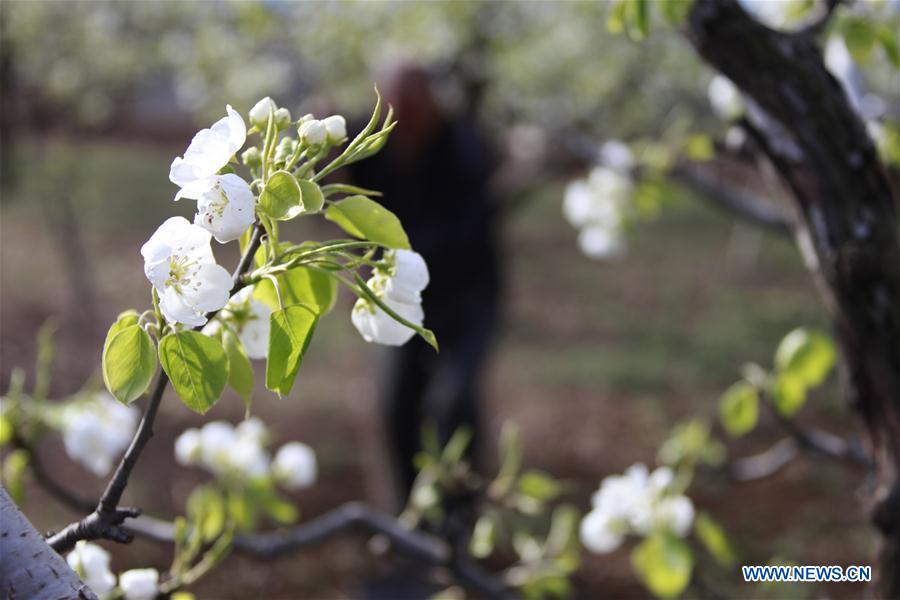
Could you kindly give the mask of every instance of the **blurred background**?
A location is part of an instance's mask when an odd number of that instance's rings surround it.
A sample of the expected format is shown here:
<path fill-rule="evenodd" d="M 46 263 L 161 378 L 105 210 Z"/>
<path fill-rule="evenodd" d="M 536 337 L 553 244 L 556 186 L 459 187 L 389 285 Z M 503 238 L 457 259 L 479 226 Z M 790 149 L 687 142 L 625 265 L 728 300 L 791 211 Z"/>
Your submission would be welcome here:
<path fill-rule="evenodd" d="M 62 397 L 98 377 L 100 350 L 108 324 L 123 309 L 150 305 L 139 248 L 163 219 L 175 213 L 190 217 L 192 203 L 173 204 L 168 168 L 196 130 L 221 117 L 228 102 L 244 113 L 267 94 L 295 115 L 344 113 L 351 124 L 366 118 L 374 102 L 373 85 L 393 65 L 414 60 L 428 71 L 440 110 L 475 127 L 487 148 L 501 287 L 497 333 L 483 373 L 481 458 L 485 470 L 496 467 L 496 436 L 505 420 L 515 422 L 525 436 L 527 463 L 572 482 L 573 498 L 584 506 L 601 478 L 638 461 L 651 463 L 673 424 L 696 414 L 714 416 L 715 401 L 748 360 L 768 366 L 779 339 L 795 326 L 826 327 L 826 316 L 791 238 L 744 224 L 689 191 L 670 184 L 658 187 L 659 207 L 628 233 L 628 254 L 606 262 L 585 258 L 560 208 L 566 181 L 585 172 L 584 141 L 657 139 L 691 130 L 717 144 L 727 129 L 709 107 L 706 90 L 712 76 L 677 32 L 662 29 L 640 44 L 607 32 L 605 3 L 419 2 L 6 2 L 0 4 L 0 76 L 2 80 L 2 208 L 0 212 L 0 388 L 6 389 L 12 367 L 33 365 L 36 330 L 49 318 L 57 322 L 57 352 L 51 391 Z M 257 388 L 252 411 L 270 424 L 277 440 L 302 439 L 318 452 L 322 477 L 316 487 L 294 495 L 304 520 L 354 498 L 392 509 L 389 463 L 378 397 L 378 352 L 361 340 L 348 319 L 353 299 L 345 295 L 334 312 L 322 322 L 293 392 L 282 400 Z M 760 483 L 704 489 L 694 499 L 721 520 L 750 564 L 783 555 L 800 564 L 868 564 L 874 540 L 856 505 L 857 475 L 809 458 Z M 391 563 L 371 556 L 359 537 L 343 536 L 270 565 L 232 556 L 226 567 L 234 577 L 208 577 L 197 588 L 198 597 L 344 597 Z M 127 495 L 128 501 L 162 517 L 177 514 L 200 473 L 175 467 L 172 440 L 183 428 L 203 422 L 176 401 L 164 402 L 154 439 Z M 579 597 L 647 595 L 630 574 L 627 551 L 605 556 L 586 555 L 575 582 Z M 832 380 L 804 410 L 803 418 L 837 433 L 854 433 Z M 781 191 L 762 182 L 753 166 L 713 158 L 706 166 L 734 184 L 776 199 Z M 35 487 L 28 489 L 27 513 L 41 530 L 56 527 L 76 517 Z M 97 495 L 104 483 L 68 462 L 59 442 L 41 448 L 49 464 L 69 482 Z M 114 558 L 115 568 L 167 565 L 170 551 L 139 540 Z M 728 448 L 736 456 L 763 450 L 781 436 L 772 423 Z M 240 420 L 244 405 L 229 394 L 208 417 Z M 327 227 L 298 223 L 290 237 L 328 239 Z M 869 85 L 889 90 L 894 82 L 875 66 L 866 75 Z M 234 264 L 233 247 L 213 246 L 220 263 Z M 853 596 L 853 587 L 837 586 L 827 594 Z"/>

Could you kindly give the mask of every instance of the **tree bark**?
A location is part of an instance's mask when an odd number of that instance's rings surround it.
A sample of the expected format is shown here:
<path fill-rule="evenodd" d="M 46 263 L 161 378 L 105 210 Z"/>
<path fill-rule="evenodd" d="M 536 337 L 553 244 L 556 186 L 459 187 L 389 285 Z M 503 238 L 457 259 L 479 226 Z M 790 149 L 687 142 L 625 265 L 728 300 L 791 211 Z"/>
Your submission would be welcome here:
<path fill-rule="evenodd" d="M 696 0 L 687 21 L 686 34 L 702 58 L 732 80 L 753 103 L 748 110 L 748 127 L 792 193 L 797 215 L 794 235 L 809 269 L 813 273 L 830 316 L 841 348 L 842 377 L 848 401 L 865 424 L 878 475 L 877 488 L 871 498 L 871 515 L 884 540 L 879 571 L 879 595 L 900 599 L 900 251 L 896 205 L 887 176 L 861 119 L 854 112 L 839 83 L 826 71 L 820 47 L 808 30 L 792 34 L 770 30 L 747 15 L 736 0 Z"/>
<path fill-rule="evenodd" d="M 55 600 L 75 598 L 87 600 L 97 600 L 97 596 L 84 584 L 61 556 L 48 546 L 42 537 L 19 510 L 4 488 L 0 487 L 0 579 L 0 595 L 8 600 L 22 599 L 35 600 Z"/>

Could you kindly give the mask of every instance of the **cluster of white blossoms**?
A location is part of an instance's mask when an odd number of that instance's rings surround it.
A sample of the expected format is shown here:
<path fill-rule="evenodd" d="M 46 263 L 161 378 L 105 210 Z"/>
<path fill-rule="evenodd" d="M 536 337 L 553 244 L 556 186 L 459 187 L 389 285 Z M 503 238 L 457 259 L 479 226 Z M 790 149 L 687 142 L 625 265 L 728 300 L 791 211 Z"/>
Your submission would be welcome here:
<path fill-rule="evenodd" d="M 427 266 L 422 256 L 412 250 L 387 250 L 381 264 L 375 268 L 367 284 L 383 303 L 404 319 L 418 326 L 422 325 L 424 318 L 421 293 L 429 283 L 429 274 Z M 415 334 L 414 330 L 395 320 L 382 309 L 369 299 L 359 298 L 353 308 L 351 319 L 355 327 L 366 341 L 393 346 L 403 345 Z"/>
<path fill-rule="evenodd" d="M 124 600 L 153 600 L 159 594 L 159 572 L 155 569 L 134 569 L 121 573 L 118 578 L 118 589 L 120 593 L 116 593 L 117 579 L 110 569 L 110 554 L 98 545 L 83 541 L 79 541 L 73 551 L 68 554 L 66 558 L 68 564 L 97 596 L 103 600 L 115 598 L 124 598 Z"/>
<path fill-rule="evenodd" d="M 615 475 L 604 478 L 598 491 L 592 496 L 593 509 L 582 519 L 580 527 L 580 537 L 585 548 L 594 553 L 607 553 L 616 550 L 628 535 L 646 536 L 661 530 L 683 537 L 690 531 L 695 515 L 694 506 L 688 497 L 673 490 L 674 473 L 670 467 L 661 467 L 650 473 L 644 464 L 635 464 L 628 468 L 623 475 Z"/>
<path fill-rule="evenodd" d="M 248 357 L 252 359 L 264 359 L 268 351 L 271 309 L 268 305 L 253 297 L 254 287 L 245 287 L 236 293 L 221 310 L 218 316 L 227 321 L 227 326 L 236 333 Z M 204 326 L 203 333 L 212 336 L 218 333 L 223 325 L 218 321 L 213 321 Z"/>
<path fill-rule="evenodd" d="M 97 476 L 103 476 L 109 473 L 115 461 L 130 443 L 138 422 L 139 414 L 136 409 L 123 405 L 106 392 L 100 392 L 90 398 L 76 400 L 62 408 L 59 420 L 66 452 L 74 460 L 83 465 Z"/>
<path fill-rule="evenodd" d="M 623 255 L 627 249 L 624 227 L 633 209 L 632 203 L 633 187 L 630 172 L 634 165 L 633 155 L 624 143 L 614 140 L 604 144 L 600 151 L 601 165 L 594 167 L 586 178 L 575 180 L 566 185 L 562 212 L 571 225 L 579 230 L 578 245 L 582 252 L 590 258 L 601 259 L 613 258 Z"/>
<path fill-rule="evenodd" d="M 234 477 L 240 480 L 257 480 L 271 477 L 277 482 L 289 489 L 299 489 L 311 486 L 317 478 L 317 466 L 315 454 L 307 445 L 297 442 L 290 442 L 282 446 L 272 460 L 266 448 L 269 435 L 264 425 L 258 418 L 249 418 L 236 426 L 224 421 L 209 422 L 199 429 L 191 428 L 182 433 L 175 442 L 175 454 L 177 462 L 185 466 L 201 466 L 219 477 Z"/>

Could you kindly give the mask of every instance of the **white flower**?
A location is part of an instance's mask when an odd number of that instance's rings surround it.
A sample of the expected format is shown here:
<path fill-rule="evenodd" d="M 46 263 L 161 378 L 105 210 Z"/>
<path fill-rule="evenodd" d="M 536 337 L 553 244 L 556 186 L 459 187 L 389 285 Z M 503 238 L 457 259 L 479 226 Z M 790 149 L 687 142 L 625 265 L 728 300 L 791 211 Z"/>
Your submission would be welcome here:
<path fill-rule="evenodd" d="M 200 430 L 201 450 L 201 463 L 214 472 L 218 473 L 226 471 L 230 465 L 230 453 L 236 442 L 234 427 L 225 421 L 213 421 L 204 425 Z"/>
<path fill-rule="evenodd" d="M 242 117 L 229 105 L 225 107 L 228 115 L 218 121 L 210 128 L 199 131 L 192 140 L 183 157 L 176 157 L 170 168 L 169 180 L 182 188 L 196 184 L 196 182 L 208 179 L 217 173 L 243 145 L 246 139 L 246 127 Z M 175 197 L 176 201 L 182 197 L 184 190 L 180 190 Z"/>
<path fill-rule="evenodd" d="M 740 116 L 744 111 L 743 103 L 739 89 L 727 78 L 721 75 L 717 75 L 711 80 L 707 91 L 709 100 L 713 109 L 722 119 L 733 120 Z"/>
<path fill-rule="evenodd" d="M 159 574 L 156 569 L 148 568 L 143 569 L 134 569 L 121 573 L 119 579 L 119 585 L 124 595 L 125 600 L 151 600 L 155 599 L 159 591 L 158 586 L 159 578 Z"/>
<path fill-rule="evenodd" d="M 654 519 L 656 525 L 666 529 L 680 537 L 684 537 L 689 531 L 694 519 L 695 513 L 694 507 L 692 501 L 687 497 L 683 495 L 677 495 L 662 498 L 658 503 L 655 510 Z"/>
<path fill-rule="evenodd" d="M 366 299 L 360 297 L 354 305 L 351 316 L 352 322 L 365 341 L 394 346 L 403 345 L 414 335 L 415 331 L 396 321 L 378 306 Z M 409 304 L 396 301 L 383 296 L 382 301 L 395 312 L 408 321 L 421 327 L 424 319 L 424 312 L 420 304 Z"/>
<path fill-rule="evenodd" d="M 277 109 L 276 105 L 272 98 L 267 96 L 256 103 L 250 110 L 248 114 L 251 124 L 263 130 L 265 130 L 268 124 L 268 120 L 271 112 Z"/>
<path fill-rule="evenodd" d="M 308 145 L 313 146 L 317 146 L 325 143 L 328 135 L 328 131 L 325 124 L 321 121 L 314 119 L 302 122 L 298 129 L 298 134 L 302 142 L 304 142 Z"/>
<path fill-rule="evenodd" d="M 587 550 L 596 553 L 607 553 L 615 550 L 623 543 L 624 536 L 621 528 L 612 516 L 600 510 L 595 509 L 589 512 L 582 520 L 580 526 L 580 539 Z"/>
<path fill-rule="evenodd" d="M 175 451 L 176 461 L 180 464 L 186 466 L 197 464 L 201 458 L 202 454 L 201 434 L 199 429 L 192 428 L 185 431 L 176 439 L 175 446 Z"/>
<path fill-rule="evenodd" d="M 272 474 L 287 487 L 291 489 L 297 489 L 309 487 L 315 482 L 317 475 L 317 464 L 315 454 L 309 446 L 299 442 L 291 442 L 282 446 L 277 453 L 272 464 Z"/>
<path fill-rule="evenodd" d="M 398 249 L 386 253 L 385 259 L 391 266 L 388 272 L 387 277 L 383 284 L 383 288 L 385 297 L 395 301 L 410 304 L 416 304 L 421 303 L 421 292 L 429 284 L 429 274 L 427 266 L 421 255 L 411 250 Z"/>
<path fill-rule="evenodd" d="M 613 169 L 622 173 L 628 173 L 634 166 L 635 162 L 634 157 L 628 145 L 618 140 L 611 140 L 606 142 L 601 146 L 600 153 L 600 157 L 603 164 Z"/>
<path fill-rule="evenodd" d="M 593 259 L 608 259 L 623 256 L 627 250 L 627 246 L 624 237 L 619 229 L 597 226 L 587 226 L 578 234 L 578 245 L 583 254 Z"/>
<path fill-rule="evenodd" d="M 227 457 L 228 469 L 246 479 L 258 479 L 266 476 L 269 472 L 270 462 L 268 454 L 265 450 L 256 440 L 238 436 L 234 445 L 230 447 Z"/>
<path fill-rule="evenodd" d="M 266 428 L 263 422 L 259 418 L 252 417 L 243 421 L 236 426 L 235 431 L 236 436 L 249 441 L 260 446 L 264 445 L 268 436 Z"/>
<path fill-rule="evenodd" d="M 229 173 L 224 175 L 212 177 L 181 189 L 182 197 L 196 199 L 198 204 L 194 222 L 214 235 L 217 241 L 223 243 L 238 239 L 255 220 L 255 202 L 253 194 L 247 182 L 237 175 Z"/>
<path fill-rule="evenodd" d="M 592 498 L 593 509 L 581 522 L 581 537 L 585 547 L 594 552 L 602 553 L 611 551 L 618 547 L 624 536 L 631 533 L 647 536 L 659 530 L 665 530 L 683 537 L 689 532 L 694 518 L 694 506 L 688 497 L 673 492 L 674 473 L 670 467 L 661 467 L 650 473 L 644 464 L 635 464 L 628 468 L 623 475 L 614 475 L 604 478 L 599 489 Z"/>
<path fill-rule="evenodd" d="M 210 233 L 198 226 L 190 224 L 184 217 L 172 217 L 161 225 L 141 249 L 145 262 L 145 273 L 159 295 L 160 308 L 167 321 L 195 327 L 207 323 L 205 313 L 222 308 L 226 304 L 232 284 L 231 277 L 224 268 L 216 264 L 210 245 Z"/>
<path fill-rule="evenodd" d="M 346 128 L 346 121 L 344 117 L 340 115 L 332 115 L 322 120 L 327 133 L 327 139 L 332 144 L 336 144 L 347 137 Z"/>
<path fill-rule="evenodd" d="M 102 598 L 110 594 L 116 585 L 116 579 L 109 567 L 110 561 L 110 554 L 98 545 L 80 540 L 66 558 L 67 563 L 93 592 Z"/>
<path fill-rule="evenodd" d="M 72 459 L 82 464 L 97 476 L 103 476 L 108 474 L 118 456 L 126 449 L 132 438 L 138 422 L 138 412 L 133 408 L 121 404 L 104 391 L 92 399 L 76 401 L 63 409 L 61 416 L 61 426 L 66 452 Z"/>
<path fill-rule="evenodd" d="M 233 296 L 226 306 L 230 320 L 249 358 L 254 359 L 261 359 L 266 358 L 268 351 L 270 328 L 270 319 L 272 310 L 269 306 L 253 297 L 254 287 L 245 287 Z"/>

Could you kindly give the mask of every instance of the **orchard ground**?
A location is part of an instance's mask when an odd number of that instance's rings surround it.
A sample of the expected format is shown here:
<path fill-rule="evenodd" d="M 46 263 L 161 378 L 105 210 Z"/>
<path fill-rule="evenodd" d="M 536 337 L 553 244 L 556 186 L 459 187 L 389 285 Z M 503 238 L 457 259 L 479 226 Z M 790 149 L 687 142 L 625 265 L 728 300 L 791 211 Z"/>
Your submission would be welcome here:
<path fill-rule="evenodd" d="M 700 202 L 683 196 L 666 203 L 658 221 L 639 225 L 629 238 L 629 256 L 618 262 L 593 262 L 576 251 L 575 233 L 561 217 L 561 181 L 535 190 L 505 221 L 506 293 L 504 322 L 485 383 L 486 467 L 496 466 L 494 444 L 503 421 L 514 421 L 524 433 L 527 466 L 548 471 L 571 482 L 571 499 L 584 509 L 602 477 L 638 461 L 650 463 L 673 423 L 697 413 L 714 417 L 716 400 L 748 360 L 770 365 L 777 342 L 794 326 L 825 327 L 825 315 L 792 241 L 738 223 Z M 0 233 L 0 330 L 0 387 L 6 389 L 13 366 L 33 367 L 36 329 L 50 316 L 59 320 L 52 391 L 58 396 L 74 392 L 88 380 L 99 381 L 100 348 L 108 325 L 121 310 L 149 305 L 139 249 L 159 221 L 172 214 L 174 187 L 164 178 L 176 146 L 141 146 L 101 140 L 78 145 L 51 140 L 22 144 L 3 156 L 16 180 L 4 179 Z M 347 501 L 361 499 L 386 507 L 391 505 L 376 402 L 377 351 L 362 340 L 349 323 L 351 298 L 347 294 L 321 323 L 291 396 L 279 400 L 258 385 L 252 411 L 270 424 L 276 443 L 296 439 L 312 445 L 319 456 L 321 477 L 314 488 L 294 494 L 305 520 Z M 805 457 L 772 478 L 754 484 L 692 488 L 694 501 L 725 524 L 744 564 L 766 564 L 773 556 L 799 564 L 871 564 L 875 536 L 857 506 L 862 477 L 841 466 Z M 397 560 L 372 558 L 361 535 L 345 535 L 269 565 L 232 556 L 219 575 L 205 579 L 195 588 L 199 598 L 223 598 L 352 597 L 362 582 L 392 569 Z M 186 495 L 205 474 L 175 466 L 172 452 L 174 437 L 185 428 L 213 418 L 241 419 L 244 405 L 229 394 L 202 420 L 168 394 L 146 455 L 136 469 L 125 500 L 153 515 L 169 516 L 182 512 Z M 579 597 L 647 597 L 632 575 L 624 550 L 608 556 L 587 555 L 574 581 Z M 854 422 L 839 402 L 834 377 L 801 413 L 802 420 L 842 434 L 855 435 Z M 88 497 L 97 497 L 104 483 L 68 461 L 57 438 L 43 445 L 41 453 L 59 479 Z M 76 516 L 31 484 L 26 512 L 40 530 L 62 526 Z M 168 565 L 171 550 L 138 540 L 114 555 L 114 569 Z M 857 584 L 805 585 L 787 589 L 755 589 L 753 596 L 854 597 L 861 593 Z M 728 446 L 734 457 L 763 450 L 782 436 L 768 420 L 761 429 Z M 323 227 L 312 230 L 301 221 L 298 234 L 323 240 L 335 233 Z M 213 245 L 219 262 L 232 267 L 234 248 Z M 78 220 L 78 240 L 71 236 L 70 216 Z M 190 218 L 191 202 L 173 209 Z"/>

